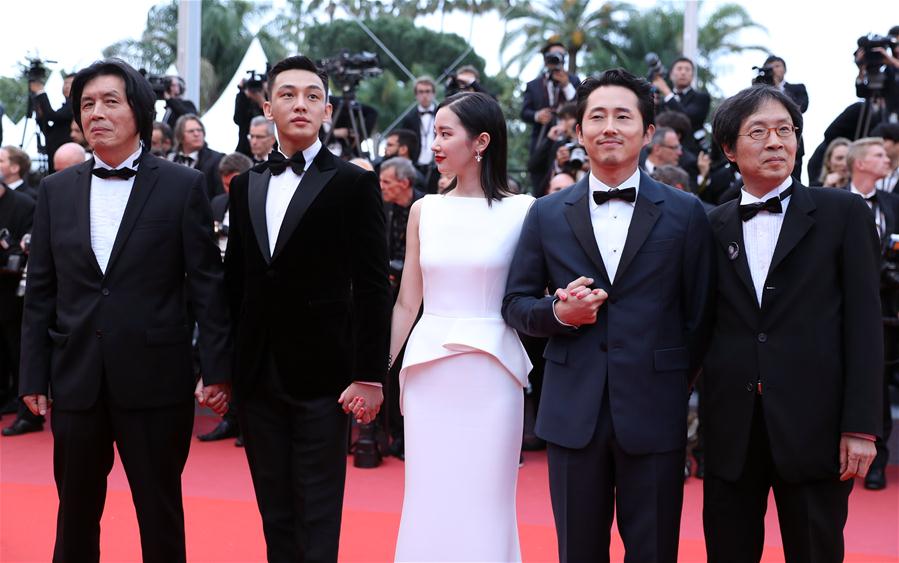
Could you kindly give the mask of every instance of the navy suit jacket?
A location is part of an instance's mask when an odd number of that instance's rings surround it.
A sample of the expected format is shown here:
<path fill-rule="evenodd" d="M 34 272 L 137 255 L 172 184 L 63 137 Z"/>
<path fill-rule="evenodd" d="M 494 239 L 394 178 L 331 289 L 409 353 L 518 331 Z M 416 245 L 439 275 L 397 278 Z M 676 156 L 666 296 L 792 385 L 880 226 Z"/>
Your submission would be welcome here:
<path fill-rule="evenodd" d="M 685 446 L 688 394 L 708 339 L 710 296 L 714 294 L 712 231 L 699 199 L 659 183 L 642 172 L 638 196 L 614 283 L 610 283 L 593 231 L 588 203 L 589 189 L 587 176 L 569 189 L 538 199 L 527 216 L 510 271 L 502 314 L 510 326 L 528 335 L 549 338 L 544 354 L 547 361 L 536 429 L 539 436 L 563 447 L 582 448 L 590 441 L 595 429 L 606 388 L 617 440 L 624 450 L 635 455 L 676 450 Z M 559 324 L 553 312 L 554 297 L 545 295 L 583 275 L 593 278 L 595 287 L 604 289 L 610 296 L 600 308 L 596 323 L 575 329 Z"/>

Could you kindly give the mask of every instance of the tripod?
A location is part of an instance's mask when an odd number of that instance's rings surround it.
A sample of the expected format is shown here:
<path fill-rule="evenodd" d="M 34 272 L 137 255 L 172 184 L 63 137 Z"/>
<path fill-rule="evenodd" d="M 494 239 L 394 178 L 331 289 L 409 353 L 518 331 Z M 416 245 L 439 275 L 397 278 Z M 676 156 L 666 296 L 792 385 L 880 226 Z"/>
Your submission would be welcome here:
<path fill-rule="evenodd" d="M 342 92 L 337 104 L 337 108 L 332 118 L 332 127 L 323 143 L 327 146 L 331 142 L 334 132 L 344 113 L 348 116 L 350 123 L 350 136 L 348 143 L 350 152 L 353 157 L 360 157 L 369 158 L 368 152 L 363 150 L 361 143 L 368 138 L 362 107 L 360 103 L 356 100 L 354 88 L 349 87 L 345 87 Z"/>
<path fill-rule="evenodd" d="M 854 139 L 859 139 L 868 136 L 869 132 L 872 127 L 872 122 L 876 113 L 881 112 L 880 117 L 876 120 L 879 122 L 887 122 L 887 117 L 885 100 L 882 91 L 875 91 L 865 98 L 864 104 L 859 114 L 856 126 Z"/>

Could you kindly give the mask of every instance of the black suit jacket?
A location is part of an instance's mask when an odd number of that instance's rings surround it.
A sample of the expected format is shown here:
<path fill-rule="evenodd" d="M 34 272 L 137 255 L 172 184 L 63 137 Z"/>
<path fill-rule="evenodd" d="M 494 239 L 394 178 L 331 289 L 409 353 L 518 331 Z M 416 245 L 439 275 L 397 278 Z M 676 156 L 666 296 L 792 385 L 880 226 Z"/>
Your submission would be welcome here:
<path fill-rule="evenodd" d="M 809 104 L 809 97 L 805 85 L 800 83 L 801 84 L 784 83 L 784 91 L 799 107 L 801 112 L 804 113 L 807 111 Z"/>
<path fill-rule="evenodd" d="M 76 410 L 91 408 L 105 385 L 109 400 L 124 408 L 146 408 L 173 404 L 191 399 L 195 382 L 191 348 L 192 328 L 184 305 L 188 300 L 199 327 L 199 355 L 204 381 L 211 384 L 229 380 L 228 349 L 229 327 L 220 253 L 212 237 L 210 205 L 204 194 L 202 174 L 165 161 L 144 152 L 105 273 L 101 271 L 91 246 L 90 196 L 93 160 L 47 177 L 41 182 L 33 229 L 23 325 L 20 395 L 51 392 L 57 409 Z"/>
<path fill-rule="evenodd" d="M 239 393 L 249 393 L 266 371 L 266 357 L 273 357 L 283 391 L 295 398 L 337 395 L 353 380 L 384 381 L 387 365 L 389 324 L 392 304 L 389 285 L 385 219 L 381 194 L 375 174 L 339 160 L 323 146 L 304 175 L 287 209 L 274 250 L 270 256 L 265 206 L 271 172 L 264 163 L 232 180 L 230 195 L 230 229 L 225 261 L 226 278 L 236 331 L 234 364 L 235 384 Z"/>
<path fill-rule="evenodd" d="M 209 200 L 224 192 L 224 188 L 221 181 L 218 166 L 224 154 L 213 150 L 205 146 L 199 152 L 195 169 L 201 171 L 205 176 L 207 190 L 206 191 Z"/>
<path fill-rule="evenodd" d="M 705 360 L 703 409 L 707 471 L 726 480 L 738 480 L 745 463 L 758 381 L 762 386 L 762 403 L 772 456 L 779 474 L 791 482 L 836 478 L 839 473 L 839 441 L 844 431 L 881 435 L 881 404 L 883 359 L 878 260 L 879 252 L 871 213 L 861 198 L 840 190 L 803 187 L 795 182 L 759 306 L 746 256 L 738 199 L 724 204 L 709 213 L 716 241 L 718 280 L 717 317 L 710 348 Z"/>
<path fill-rule="evenodd" d="M 669 100 L 660 104 L 664 110 L 681 112 L 685 114 L 689 117 L 693 131 L 695 132 L 703 127 L 709 111 L 711 99 L 708 93 L 692 88 L 678 97 L 673 97 Z"/>
<path fill-rule="evenodd" d="M 48 158 L 49 171 L 54 172 L 53 161 L 53 155 L 60 146 L 71 141 L 71 123 L 73 119 L 73 111 L 68 100 L 57 110 L 53 110 L 46 92 L 34 97 L 34 104 L 36 112 L 36 120 L 46 139 L 46 146 Z"/>
<path fill-rule="evenodd" d="M 229 193 L 224 193 L 216 196 L 210 201 L 213 221 L 222 222 L 225 214 L 227 212 L 229 204 Z"/>

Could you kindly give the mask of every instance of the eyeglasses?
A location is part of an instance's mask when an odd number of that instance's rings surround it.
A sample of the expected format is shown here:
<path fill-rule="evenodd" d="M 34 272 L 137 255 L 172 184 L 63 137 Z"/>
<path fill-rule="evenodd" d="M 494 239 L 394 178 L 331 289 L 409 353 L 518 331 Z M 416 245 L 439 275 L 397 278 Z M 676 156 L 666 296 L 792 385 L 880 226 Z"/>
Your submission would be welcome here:
<path fill-rule="evenodd" d="M 681 144 L 671 145 L 666 144 L 662 144 L 663 147 L 673 150 L 679 150 L 683 149 Z"/>
<path fill-rule="evenodd" d="M 250 140 L 263 140 L 271 137 L 271 135 L 258 135 L 248 134 L 247 137 Z"/>
<path fill-rule="evenodd" d="M 736 136 L 747 136 L 754 140 L 759 141 L 768 139 L 771 131 L 774 131 L 779 138 L 789 138 L 794 132 L 798 132 L 800 128 L 790 125 L 780 125 L 782 126 L 768 128 L 762 127 L 755 127 L 746 134 L 739 134 Z"/>

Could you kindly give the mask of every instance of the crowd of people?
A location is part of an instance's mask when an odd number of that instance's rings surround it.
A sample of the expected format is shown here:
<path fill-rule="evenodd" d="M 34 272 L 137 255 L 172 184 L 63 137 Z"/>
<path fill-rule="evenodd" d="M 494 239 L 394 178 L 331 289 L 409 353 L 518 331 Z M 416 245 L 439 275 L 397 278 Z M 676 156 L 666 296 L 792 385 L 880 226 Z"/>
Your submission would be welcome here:
<path fill-rule="evenodd" d="M 840 561 L 853 477 L 875 490 L 885 488 L 899 329 L 899 50 L 882 49 L 885 87 L 868 92 L 869 68 L 860 54 L 859 101 L 835 119 L 808 163 L 809 186 L 800 183 L 805 141 L 802 126 L 810 95 L 802 84 L 786 83 L 786 60 L 768 56 L 763 80 L 723 101 L 710 117 L 711 96 L 695 87 L 696 64 L 684 56 L 644 79 L 617 68 L 583 80 L 565 71 L 565 46 L 551 41 L 541 52 L 545 67 L 526 85 L 520 117 L 531 126 L 525 190 L 508 178 L 506 125 L 499 104 L 480 86 L 476 68 L 459 68 L 443 101 L 429 75 L 412 82 L 416 104 L 384 138 L 382 156 L 365 158 L 356 132 L 336 120 L 327 74 L 305 56 L 282 59 L 259 84 L 242 83 L 235 99 L 236 149 L 228 155 L 208 147 L 203 120 L 174 80 L 166 87 L 166 116 L 155 121 L 155 95 L 145 77 L 120 60 L 104 60 L 65 78 L 66 104 L 54 111 L 39 81 L 29 84 L 36 117 L 45 137 L 49 174 L 35 185 L 30 156 L 11 144 L 0 148 L 0 368 L 6 438 L 43 430 L 51 404 L 59 510 L 54 560 L 98 559 L 100 521 L 114 442 L 130 479 L 145 560 L 185 560 L 180 482 L 193 428 L 194 398 L 222 418 L 200 441 L 231 439 L 246 450 L 270 560 L 336 561 L 350 420 L 357 426 L 356 465 L 375 467 L 383 454 L 406 460 L 405 494 L 396 559 L 520 560 L 514 497 L 521 449 L 547 449 L 560 561 L 607 560 L 613 513 L 630 560 L 676 561 L 684 478 L 704 478 L 704 524 L 709 561 L 759 561 L 768 493 L 773 489 L 787 560 Z M 689 395 L 698 396 L 699 426 L 688 456 Z M 446 455 L 446 443 L 465 442 L 464 455 Z"/>

